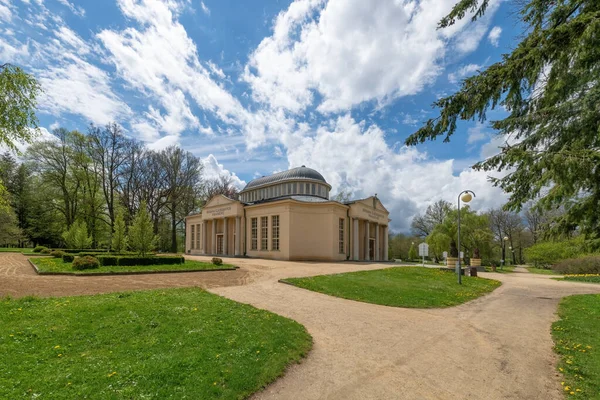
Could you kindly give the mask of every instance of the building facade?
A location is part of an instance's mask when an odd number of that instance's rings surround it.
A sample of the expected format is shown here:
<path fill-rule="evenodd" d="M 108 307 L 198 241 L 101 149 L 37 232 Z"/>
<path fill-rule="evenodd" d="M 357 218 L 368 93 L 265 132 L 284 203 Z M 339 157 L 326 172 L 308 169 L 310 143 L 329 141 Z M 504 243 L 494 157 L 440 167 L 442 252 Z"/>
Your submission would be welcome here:
<path fill-rule="evenodd" d="M 341 261 L 346 260 L 387 261 L 389 213 L 376 196 L 344 203 L 337 202 L 329 199 L 330 186 L 319 172 L 304 166 L 253 180 L 241 191 L 239 201 L 220 195 L 213 197 L 199 213 L 186 217 L 186 253 L 195 255 L 243 256 L 283 260 L 308 260 Z"/>

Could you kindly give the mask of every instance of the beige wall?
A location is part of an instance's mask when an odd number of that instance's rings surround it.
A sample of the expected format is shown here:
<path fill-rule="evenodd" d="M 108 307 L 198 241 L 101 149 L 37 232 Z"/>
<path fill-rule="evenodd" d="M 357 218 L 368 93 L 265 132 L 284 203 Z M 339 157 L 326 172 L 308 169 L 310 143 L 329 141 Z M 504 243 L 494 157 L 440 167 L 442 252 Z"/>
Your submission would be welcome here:
<path fill-rule="evenodd" d="M 246 254 L 251 257 L 258 257 L 262 258 L 287 260 L 290 256 L 290 236 L 289 232 L 290 226 L 290 200 L 285 200 L 280 202 L 276 202 L 246 207 Z M 261 217 L 268 216 L 268 250 L 261 250 Z M 272 226 L 272 215 L 279 215 L 279 250 L 272 250 L 273 231 Z M 252 240 L 252 218 L 257 218 L 257 226 L 258 230 L 257 241 L 257 250 L 251 250 Z"/>

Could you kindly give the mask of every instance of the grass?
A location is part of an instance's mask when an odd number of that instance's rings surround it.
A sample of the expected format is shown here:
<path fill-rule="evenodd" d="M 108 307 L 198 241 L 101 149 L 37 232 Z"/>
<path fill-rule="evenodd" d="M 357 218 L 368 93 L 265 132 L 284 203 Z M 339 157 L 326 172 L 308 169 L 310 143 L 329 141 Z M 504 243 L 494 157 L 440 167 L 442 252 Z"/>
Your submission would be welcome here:
<path fill-rule="evenodd" d="M 119 273 L 142 272 L 195 271 L 202 271 L 220 269 L 235 269 L 234 265 L 224 264 L 219 266 L 209 263 L 198 261 L 186 260 L 184 264 L 166 265 L 130 266 L 102 266 L 98 269 L 94 269 L 78 271 L 72 269 L 72 263 L 66 263 L 60 258 L 53 258 L 46 257 L 42 258 L 33 258 L 29 260 L 35 264 L 40 272 L 64 273 L 78 275 L 92 275 L 102 273 Z"/>
<path fill-rule="evenodd" d="M 529 272 L 532 273 L 536 274 L 553 275 L 561 275 L 561 274 L 551 269 L 538 268 L 534 267 L 526 267 Z"/>
<path fill-rule="evenodd" d="M 575 281 L 580 282 L 596 283 L 600 283 L 600 274 L 567 274 L 562 278 L 557 280 Z"/>
<path fill-rule="evenodd" d="M 559 306 L 558 313 L 560 319 L 552 325 L 552 333 L 555 344 L 555 350 L 560 356 L 558 368 L 563 375 L 563 391 L 570 397 L 576 397 L 588 399 L 600 399 L 600 334 L 600 295 L 576 295 L 562 299 Z"/>
<path fill-rule="evenodd" d="M 299 287 L 347 299 L 388 306 L 416 308 L 426 308 L 454 306 L 474 299 L 492 291 L 500 285 L 498 281 L 487 279 L 471 277 L 463 277 L 461 286 L 457 284 L 455 274 L 436 269 L 417 267 L 398 267 L 378 270 L 356 272 L 301 278 L 290 278 L 283 281 Z"/>
<path fill-rule="evenodd" d="M 10 252 L 25 253 L 29 253 L 33 252 L 33 248 L 4 248 L 0 247 L 0 252 Z"/>
<path fill-rule="evenodd" d="M 244 398 L 276 379 L 290 363 L 297 362 L 311 349 L 312 339 L 302 325 L 286 318 L 214 295 L 197 288 L 129 292 L 80 297 L 3 299 L 0 303 L 0 353 L 5 355 L 0 359 L 0 399 L 31 398 L 64 399 L 86 398 L 137 399 L 147 398 L 234 399 Z"/>
<path fill-rule="evenodd" d="M 514 272 L 515 267 L 513 266 L 503 266 L 502 268 L 498 267 L 497 267 L 495 272 L 500 273 L 510 273 Z M 487 272 L 494 272 L 491 267 L 487 266 L 485 268 L 486 273 Z"/>

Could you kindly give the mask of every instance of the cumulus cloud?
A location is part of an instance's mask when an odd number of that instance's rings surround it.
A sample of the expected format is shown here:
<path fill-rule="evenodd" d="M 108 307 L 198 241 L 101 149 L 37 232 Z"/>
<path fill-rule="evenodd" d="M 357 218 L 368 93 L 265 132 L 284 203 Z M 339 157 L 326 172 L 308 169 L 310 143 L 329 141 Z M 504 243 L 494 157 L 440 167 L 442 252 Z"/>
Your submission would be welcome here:
<path fill-rule="evenodd" d="M 203 173 L 204 179 L 216 179 L 222 176 L 232 179 L 232 184 L 240 190 L 244 188 L 246 184 L 246 182 L 238 177 L 235 173 L 228 170 L 224 168 L 223 164 L 219 164 L 218 160 L 213 154 L 209 154 L 207 157 L 202 159 L 202 161 L 204 168 Z"/>
<path fill-rule="evenodd" d="M 479 142 L 484 140 L 490 136 L 485 132 L 485 125 L 482 123 L 476 123 L 476 125 L 468 129 L 467 133 L 468 135 L 467 140 L 467 144 L 471 144 Z"/>
<path fill-rule="evenodd" d="M 494 26 L 490 31 L 488 35 L 488 39 L 490 42 L 494 47 L 498 47 L 499 43 L 499 40 L 502 32 L 502 28 L 498 26 Z"/>
<path fill-rule="evenodd" d="M 441 67 L 448 41 L 454 40 L 462 53 L 473 50 L 487 29 L 488 16 L 469 26 L 467 17 L 444 31 L 436 29 L 438 22 L 452 8 L 453 2 L 437 0 L 426 0 L 418 2 L 343 0 L 296 0 L 275 19 L 272 36 L 264 39 L 252 54 L 242 77 L 251 86 L 254 99 L 276 109 L 280 108 L 293 113 L 300 113 L 315 102 L 318 110 L 324 113 L 344 111 L 366 101 L 375 101 L 382 105 L 399 97 L 418 93 L 441 73 Z M 486 15 L 493 15 L 498 2 L 492 1 Z"/>
<path fill-rule="evenodd" d="M 483 65 L 473 64 L 469 64 L 460 67 L 457 71 L 448 74 L 448 79 L 451 83 L 456 84 L 461 80 L 477 72 L 483 68 Z"/>

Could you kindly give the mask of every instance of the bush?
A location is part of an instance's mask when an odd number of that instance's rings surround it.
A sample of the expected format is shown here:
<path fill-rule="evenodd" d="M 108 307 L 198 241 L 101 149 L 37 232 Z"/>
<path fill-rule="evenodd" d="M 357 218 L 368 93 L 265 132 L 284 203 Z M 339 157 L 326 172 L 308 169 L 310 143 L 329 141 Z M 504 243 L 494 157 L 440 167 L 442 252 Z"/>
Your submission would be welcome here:
<path fill-rule="evenodd" d="M 100 263 L 99 263 L 98 259 L 95 258 L 91 256 L 86 256 L 82 257 L 78 257 L 73 261 L 72 268 L 76 270 L 96 269 L 100 267 Z"/>
<path fill-rule="evenodd" d="M 185 261 L 184 257 L 180 256 L 148 256 L 146 257 L 132 256 L 99 255 L 97 258 L 102 266 L 135 266 L 158 265 L 168 265 L 183 264 Z"/>
<path fill-rule="evenodd" d="M 223 260 L 221 258 L 213 257 L 215 258 L 211 258 L 213 259 L 211 260 L 213 264 L 219 266 L 223 264 Z"/>
<path fill-rule="evenodd" d="M 563 260 L 553 266 L 552 269 L 560 273 L 565 274 L 600 274 L 600 255 L 596 254 L 597 255 L 590 255 L 572 259 Z"/>
<path fill-rule="evenodd" d="M 575 258 L 585 253 L 585 243 L 583 238 L 575 238 L 569 240 L 557 242 L 546 242 L 538 243 L 530 247 L 525 249 L 525 256 L 528 263 L 532 263 L 535 267 L 548 268 L 562 260 Z"/>
<path fill-rule="evenodd" d="M 45 248 L 41 250 L 40 253 L 41 254 L 51 254 L 52 252 L 52 250 L 47 248 Z"/>
<path fill-rule="evenodd" d="M 62 256 L 63 262 L 68 263 L 73 262 L 75 256 L 71 254 L 66 254 L 66 253 Z"/>
<path fill-rule="evenodd" d="M 55 258 L 62 258 L 66 253 L 64 251 L 60 250 L 55 250 L 51 252 L 50 251 L 50 255 L 54 257 Z"/>
<path fill-rule="evenodd" d="M 86 253 L 107 253 L 107 250 L 105 249 L 92 249 L 94 250 L 86 249 L 60 249 L 63 251 L 67 253 L 73 254 Z"/>
<path fill-rule="evenodd" d="M 33 250 L 33 252 L 38 253 L 43 252 L 41 251 L 47 249 L 47 247 L 38 245 L 39 246 L 36 246 Z"/>

